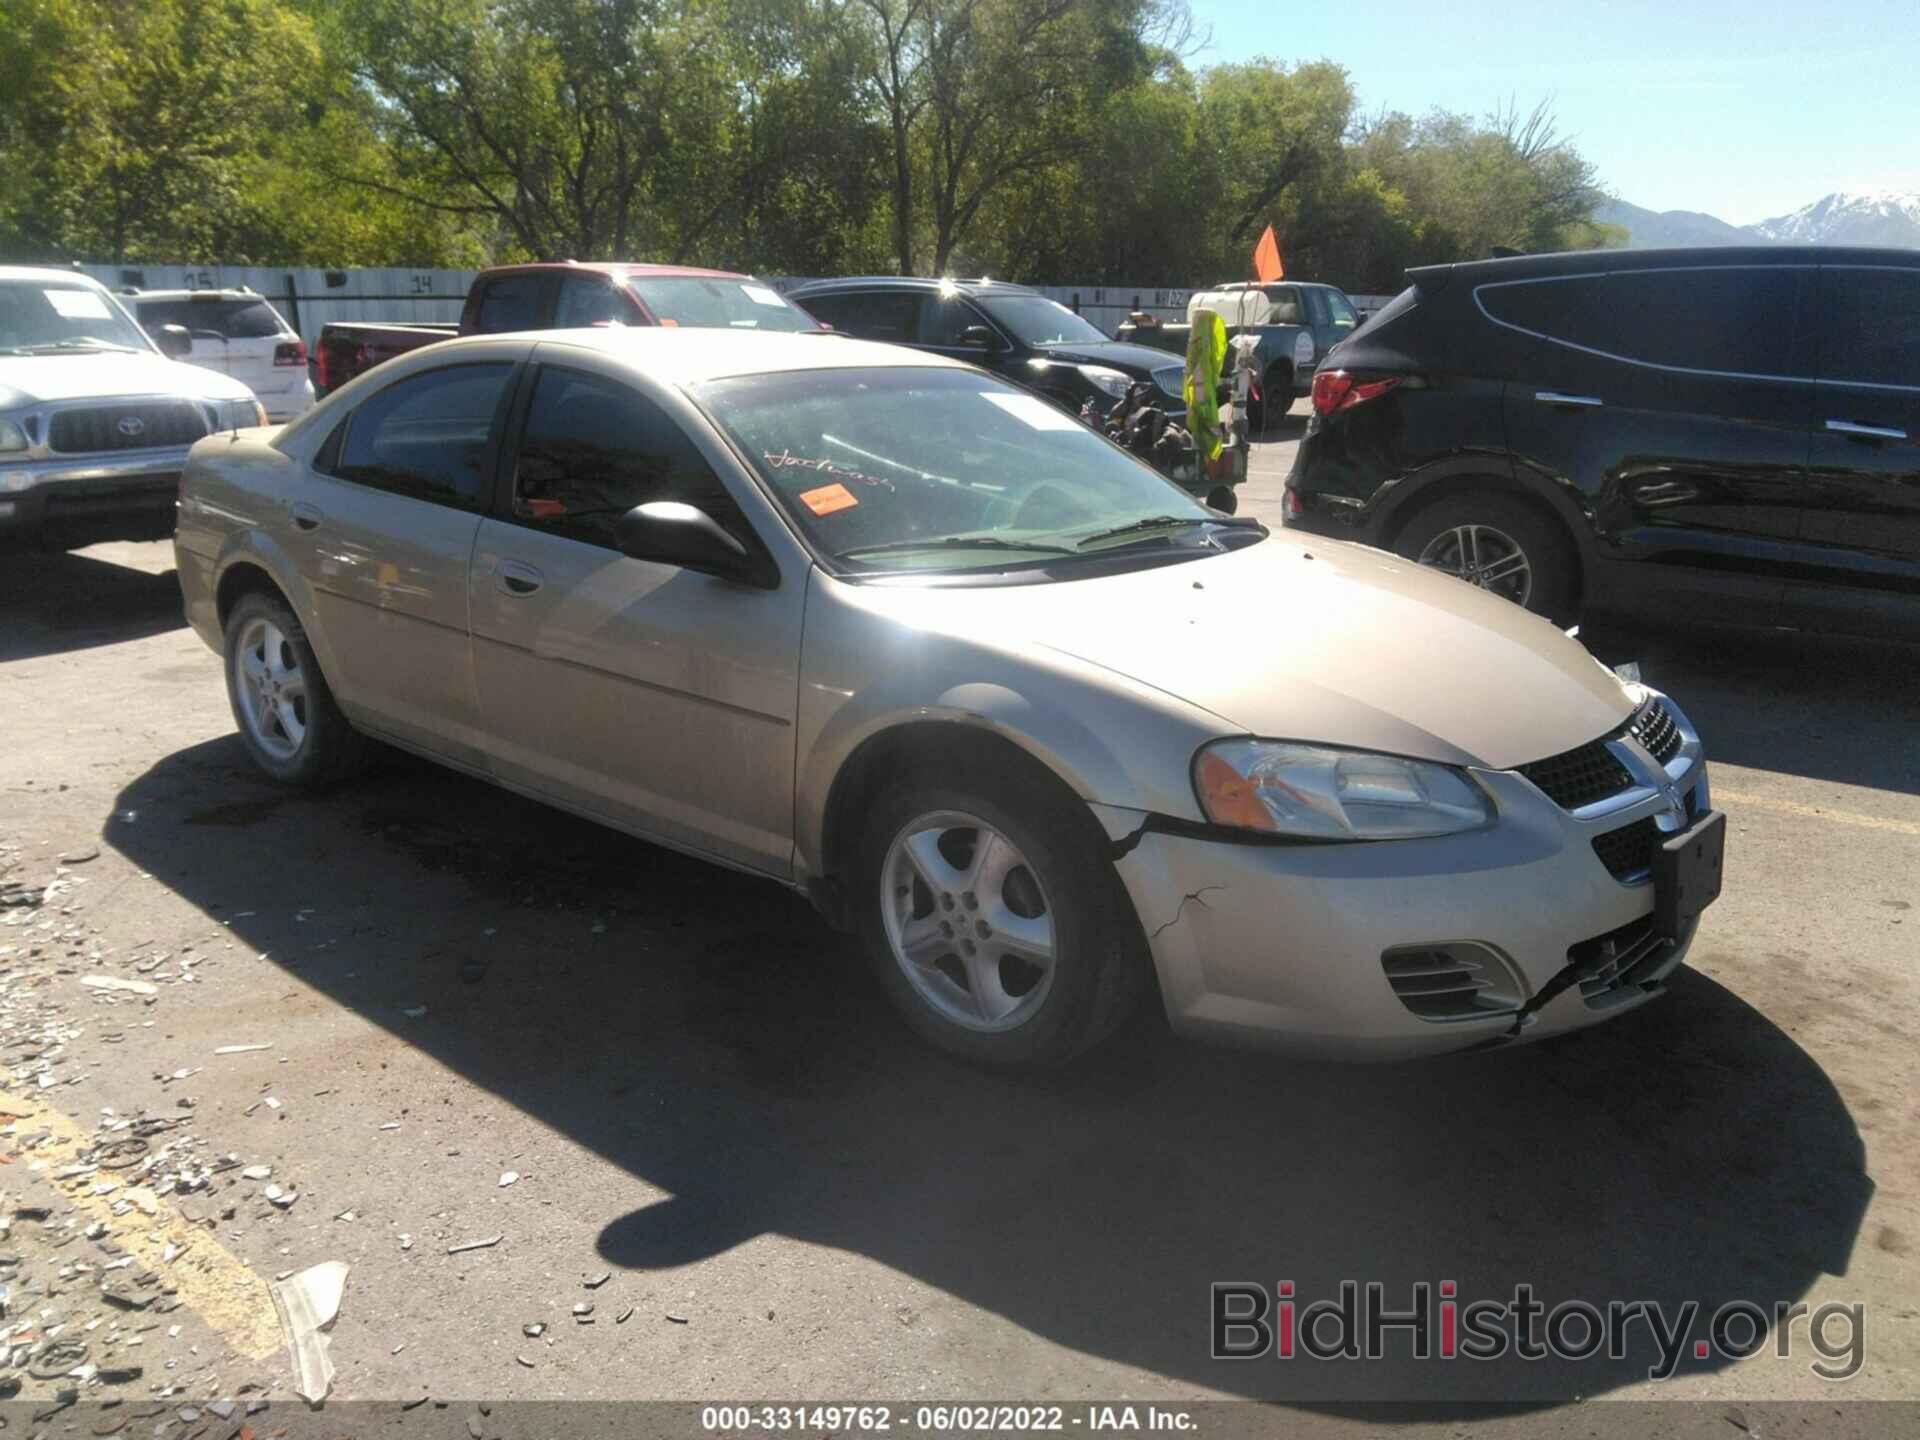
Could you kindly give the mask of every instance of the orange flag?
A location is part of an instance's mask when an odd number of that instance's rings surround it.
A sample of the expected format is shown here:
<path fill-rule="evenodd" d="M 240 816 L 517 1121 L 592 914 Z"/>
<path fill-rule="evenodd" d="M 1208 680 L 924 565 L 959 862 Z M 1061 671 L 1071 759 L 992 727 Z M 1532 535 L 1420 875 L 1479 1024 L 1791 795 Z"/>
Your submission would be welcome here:
<path fill-rule="evenodd" d="M 1273 227 L 1268 224 L 1253 253 L 1253 265 L 1257 281 L 1268 283 L 1284 278 L 1284 269 Z"/>

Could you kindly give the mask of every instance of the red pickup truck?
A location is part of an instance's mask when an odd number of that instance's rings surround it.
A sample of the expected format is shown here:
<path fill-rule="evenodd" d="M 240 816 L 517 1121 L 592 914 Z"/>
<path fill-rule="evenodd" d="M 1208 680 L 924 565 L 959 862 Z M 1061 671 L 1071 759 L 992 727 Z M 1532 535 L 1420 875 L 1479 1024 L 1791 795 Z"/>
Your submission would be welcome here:
<path fill-rule="evenodd" d="M 504 266 L 483 271 L 470 286 L 458 325 L 355 322 L 324 324 L 315 350 L 315 393 L 325 395 L 387 359 L 453 336 L 621 324 L 802 331 L 826 328 L 754 277 L 723 271 L 653 264 L 581 263 L 569 261 Z"/>

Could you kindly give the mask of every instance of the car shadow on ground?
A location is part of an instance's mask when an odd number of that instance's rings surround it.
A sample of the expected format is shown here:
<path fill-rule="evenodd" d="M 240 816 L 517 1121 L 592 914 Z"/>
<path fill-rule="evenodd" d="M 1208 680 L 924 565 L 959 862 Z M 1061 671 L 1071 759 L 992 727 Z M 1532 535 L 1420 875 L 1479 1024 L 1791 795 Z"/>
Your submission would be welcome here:
<path fill-rule="evenodd" d="M 1418 1065 L 1365 1068 L 1309 1064 L 1182 1043 L 1151 1013 L 1074 1068 L 1033 1077 L 986 1074 L 930 1053 L 894 1019 L 848 943 L 784 889 L 680 857 L 431 766 L 395 760 L 369 780 L 318 799 L 268 787 L 231 737 L 169 755 L 118 795 L 104 836 L 142 868 L 335 1001 L 398 1033 L 402 1005 L 426 1004 L 436 1023 L 403 1032 L 441 1063 L 671 1197 L 607 1219 L 598 1244 L 607 1263 L 640 1272 L 684 1266 L 771 1232 L 867 1256 L 1070 1349 L 1227 1392 L 1335 1407 L 1352 1400 L 1409 1399 L 1424 1414 L 1473 1398 L 1550 1404 L 1639 1381 L 1657 1358 L 1645 1328 L 1629 1329 L 1623 1359 L 1418 1362 L 1399 1337 L 1385 1363 L 1209 1359 L 1210 1281 L 1292 1282 L 1299 1301 L 1338 1296 L 1341 1280 L 1380 1281 L 1393 1308 L 1406 1309 L 1415 1282 L 1456 1282 L 1461 1300 L 1507 1298 L 1524 1282 L 1549 1306 L 1565 1300 L 1698 1302 L 1697 1338 L 1722 1303 L 1794 1301 L 1822 1274 L 1844 1272 L 1871 1190 L 1854 1121 L 1822 1069 L 1782 1030 L 1721 984 L 1684 971 L 1664 999 L 1612 1025 L 1555 1043 Z M 318 948 L 319 926 L 330 916 L 361 917 Z M 1682 1374 L 1726 1364 L 1686 1355 Z"/>
<path fill-rule="evenodd" d="M 0 550 L 0 663 L 52 655 L 159 634 L 185 625 L 180 587 L 173 570 L 158 574 L 78 553 L 54 553 Z"/>
<path fill-rule="evenodd" d="M 1709 761 L 1909 794 L 1920 794 L 1920 745 L 1914 744 L 1914 716 L 1920 712 L 1920 646 L 1785 631 L 1661 630 L 1604 622 L 1583 626 L 1582 641 L 1607 664 L 1638 660 L 1644 680 L 1676 698 L 1705 739 Z"/>

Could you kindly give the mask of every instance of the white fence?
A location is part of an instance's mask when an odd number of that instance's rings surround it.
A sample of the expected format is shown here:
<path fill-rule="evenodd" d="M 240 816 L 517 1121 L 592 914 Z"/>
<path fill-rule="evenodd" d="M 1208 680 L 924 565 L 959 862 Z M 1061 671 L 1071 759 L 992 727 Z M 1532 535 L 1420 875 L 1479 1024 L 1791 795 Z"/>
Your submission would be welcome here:
<path fill-rule="evenodd" d="M 312 347 L 323 324 L 334 321 L 458 322 L 463 299 L 477 271 L 391 268 L 335 269 L 267 267 L 84 264 L 78 268 L 114 290 L 233 289 L 248 287 L 270 300 Z M 1184 319 L 1191 289 L 1149 286 L 1067 285 L 1033 287 L 1069 306 L 1110 336 L 1132 310 L 1144 310 L 1168 319 Z M 769 282 L 784 291 L 805 282 L 805 277 L 775 277 Z M 1383 302 L 1387 297 L 1352 295 L 1363 312 Z"/>

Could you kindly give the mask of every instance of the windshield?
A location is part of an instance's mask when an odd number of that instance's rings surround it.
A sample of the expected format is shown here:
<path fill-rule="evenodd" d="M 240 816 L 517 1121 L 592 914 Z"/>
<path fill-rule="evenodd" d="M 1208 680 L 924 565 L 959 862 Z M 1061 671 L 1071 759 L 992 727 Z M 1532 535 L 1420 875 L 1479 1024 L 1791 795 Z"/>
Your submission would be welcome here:
<path fill-rule="evenodd" d="M 974 297 L 992 317 L 1025 344 L 1037 346 L 1064 343 L 1105 343 L 1109 337 L 1061 303 L 1036 295 L 1010 295 L 988 296 L 975 293 Z"/>
<path fill-rule="evenodd" d="M 808 331 L 819 329 L 816 321 L 767 286 L 752 281 L 699 277 L 642 278 L 628 278 L 627 285 L 661 324 L 671 326 L 783 331 Z"/>
<path fill-rule="evenodd" d="M 146 336 L 110 297 L 93 287 L 79 283 L 37 279 L 0 281 L 0 353 L 87 353 L 113 349 L 152 350 Z"/>
<path fill-rule="evenodd" d="M 1088 558 L 1125 543 L 1165 546 L 1174 539 L 1214 530 L 1216 516 L 1176 486 L 1047 401 L 987 375 L 963 369 L 877 368 L 807 371 L 719 380 L 695 388 L 694 394 L 744 451 L 793 520 L 820 551 L 854 569 L 894 572 L 1038 566 Z"/>

